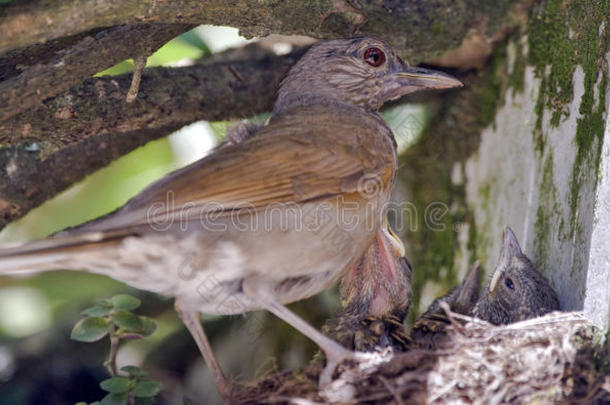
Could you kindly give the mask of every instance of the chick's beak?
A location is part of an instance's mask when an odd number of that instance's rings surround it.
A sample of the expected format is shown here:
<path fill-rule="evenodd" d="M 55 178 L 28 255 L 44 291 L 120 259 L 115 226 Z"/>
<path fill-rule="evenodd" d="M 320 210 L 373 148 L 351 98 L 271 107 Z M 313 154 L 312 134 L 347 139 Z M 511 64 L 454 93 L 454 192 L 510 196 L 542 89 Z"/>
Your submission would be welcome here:
<path fill-rule="evenodd" d="M 393 254 L 398 258 L 405 256 L 406 250 L 401 240 L 395 233 L 392 229 L 387 220 L 388 219 L 384 219 L 381 230 L 384 234 L 391 245 Z"/>
<path fill-rule="evenodd" d="M 503 240 L 503 244 L 498 265 L 497 265 L 490 283 L 489 292 L 490 294 L 495 291 L 502 274 L 509 266 L 513 257 L 522 253 L 522 252 L 517 239 L 511 228 L 507 226 L 504 231 Z"/>

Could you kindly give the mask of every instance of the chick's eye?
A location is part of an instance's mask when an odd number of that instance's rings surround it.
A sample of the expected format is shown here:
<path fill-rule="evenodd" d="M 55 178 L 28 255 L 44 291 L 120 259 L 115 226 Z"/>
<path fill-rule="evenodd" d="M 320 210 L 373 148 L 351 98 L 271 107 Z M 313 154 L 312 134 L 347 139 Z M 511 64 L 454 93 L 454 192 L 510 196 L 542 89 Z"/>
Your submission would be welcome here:
<path fill-rule="evenodd" d="M 378 67 L 384 63 L 386 59 L 384 52 L 380 49 L 376 47 L 371 47 L 366 49 L 364 53 L 363 58 L 366 63 L 374 67 Z"/>
<path fill-rule="evenodd" d="M 514 284 L 511 278 L 507 278 L 506 277 L 505 282 L 506 287 L 512 290 L 514 290 Z"/>

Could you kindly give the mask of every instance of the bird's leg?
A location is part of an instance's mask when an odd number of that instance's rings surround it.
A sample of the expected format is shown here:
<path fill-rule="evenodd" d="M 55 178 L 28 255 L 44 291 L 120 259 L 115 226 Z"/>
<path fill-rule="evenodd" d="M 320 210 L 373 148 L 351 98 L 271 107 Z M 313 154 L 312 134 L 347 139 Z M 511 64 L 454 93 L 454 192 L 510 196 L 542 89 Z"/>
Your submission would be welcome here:
<path fill-rule="evenodd" d="M 206 364 L 210 370 L 220 395 L 226 400 L 231 399 L 232 389 L 231 384 L 227 381 L 217 360 L 214 354 L 211 346 L 202 326 L 199 312 L 182 308 L 176 299 L 175 308 L 177 313 L 191 334 L 197 345 L 203 357 Z"/>
<path fill-rule="evenodd" d="M 265 294 L 265 288 L 261 285 L 257 285 L 253 288 L 244 283 L 244 292 L 260 303 L 263 308 L 272 313 L 293 327 L 313 341 L 324 351 L 326 359 L 326 366 L 320 376 L 319 384 L 322 388 L 332 381 L 332 375 L 338 365 L 345 360 L 356 358 L 356 353 L 345 348 L 336 342 L 321 333 L 300 317 L 286 307 L 275 300 L 271 294 Z"/>

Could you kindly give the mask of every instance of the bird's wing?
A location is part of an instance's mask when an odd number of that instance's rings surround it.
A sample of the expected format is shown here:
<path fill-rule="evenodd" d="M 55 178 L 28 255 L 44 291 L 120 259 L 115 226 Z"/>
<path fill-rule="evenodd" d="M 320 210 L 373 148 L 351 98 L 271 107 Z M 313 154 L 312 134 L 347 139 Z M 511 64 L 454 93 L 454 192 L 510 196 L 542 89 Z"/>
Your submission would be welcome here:
<path fill-rule="evenodd" d="M 209 212 L 221 214 L 236 209 L 259 209 L 275 203 L 297 203 L 356 191 L 359 179 L 365 174 L 379 173 L 379 182 L 390 185 L 393 172 L 390 156 L 362 144 L 359 140 L 370 140 L 372 129 L 359 122 L 335 120 L 325 126 L 297 126 L 288 119 L 271 124 L 243 143 L 222 148 L 209 156 L 171 174 L 149 186 L 125 205 L 121 210 L 77 229 L 81 231 L 111 231 L 142 225 L 156 218 L 167 220 L 177 217 L 181 220 L 196 219 Z M 335 137 L 333 131 L 347 131 L 348 137 Z"/>
<path fill-rule="evenodd" d="M 216 215 L 223 215 L 236 208 L 263 209 L 272 203 L 296 203 L 356 192 L 359 179 L 366 174 L 378 174 L 380 183 L 390 186 L 394 171 L 392 150 L 389 154 L 387 134 L 375 132 L 379 127 L 356 117 L 343 117 L 332 112 L 317 110 L 310 113 L 310 120 L 304 123 L 292 117 L 276 120 L 243 143 L 222 148 L 208 156 L 153 183 L 117 211 L 83 225 L 58 233 L 52 238 L 0 250 L 0 267 L 36 267 L 37 263 L 25 266 L 16 266 L 6 258 L 28 255 L 41 262 L 39 267 L 45 267 L 47 256 L 85 245 L 95 248 L 104 244 L 120 243 L 122 238 L 131 234 L 143 232 L 154 221 L 162 220 L 166 223 L 200 218 L 204 214 L 212 212 Z M 343 136 L 337 136 L 336 131 L 343 131 Z M 325 125 L 315 124 L 319 118 Z M 377 141 L 381 135 L 381 147 Z"/>

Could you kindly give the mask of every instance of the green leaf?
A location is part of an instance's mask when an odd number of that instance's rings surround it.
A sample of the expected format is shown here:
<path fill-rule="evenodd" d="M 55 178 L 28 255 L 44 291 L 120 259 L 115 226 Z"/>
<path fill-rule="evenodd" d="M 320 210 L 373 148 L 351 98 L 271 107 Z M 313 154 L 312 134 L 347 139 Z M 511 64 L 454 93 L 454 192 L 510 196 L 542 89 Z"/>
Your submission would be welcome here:
<path fill-rule="evenodd" d="M 109 323 L 107 319 L 99 317 L 89 317 L 80 320 L 74 327 L 71 333 L 71 339 L 83 342 L 94 342 L 101 339 L 108 334 Z"/>
<path fill-rule="evenodd" d="M 162 388 L 162 384 L 156 381 L 142 381 L 138 382 L 136 386 L 132 392 L 135 397 L 153 397 L 159 393 Z"/>
<path fill-rule="evenodd" d="M 110 393 L 102 399 L 101 404 L 102 405 L 126 405 L 128 400 L 128 393 L 126 392 L 122 392 L 120 393 Z"/>
<path fill-rule="evenodd" d="M 140 300 L 130 295 L 124 294 L 120 294 L 112 297 L 110 300 L 113 306 L 118 309 L 129 311 L 133 310 L 139 307 L 141 303 Z"/>
<path fill-rule="evenodd" d="M 99 384 L 101 388 L 105 391 L 112 393 L 118 393 L 127 392 L 130 387 L 130 379 L 126 377 L 122 377 L 114 377 L 107 379 L 103 381 Z"/>
<path fill-rule="evenodd" d="M 141 378 L 146 377 L 148 373 L 147 373 L 138 367 L 136 366 L 127 365 L 129 366 L 124 366 L 120 368 L 120 370 L 127 373 L 131 376 L 137 378 Z"/>
<path fill-rule="evenodd" d="M 145 316 L 141 316 L 140 318 L 143 324 L 142 331 L 142 335 L 146 337 L 151 335 L 156 331 L 157 327 L 157 322 L 154 320 L 150 318 Z"/>
<path fill-rule="evenodd" d="M 97 301 L 96 305 L 106 307 L 110 309 L 114 308 L 113 307 L 113 303 L 109 300 L 111 299 L 101 299 Z"/>
<path fill-rule="evenodd" d="M 94 305 L 96 306 L 89 307 L 82 311 L 82 314 L 87 316 L 100 317 L 106 316 L 111 312 L 111 308 L 105 306 L 99 305 Z"/>
<path fill-rule="evenodd" d="M 143 332 L 144 324 L 138 315 L 135 315 L 134 313 L 124 310 L 116 310 L 113 318 L 115 325 L 127 331 L 138 332 Z"/>

